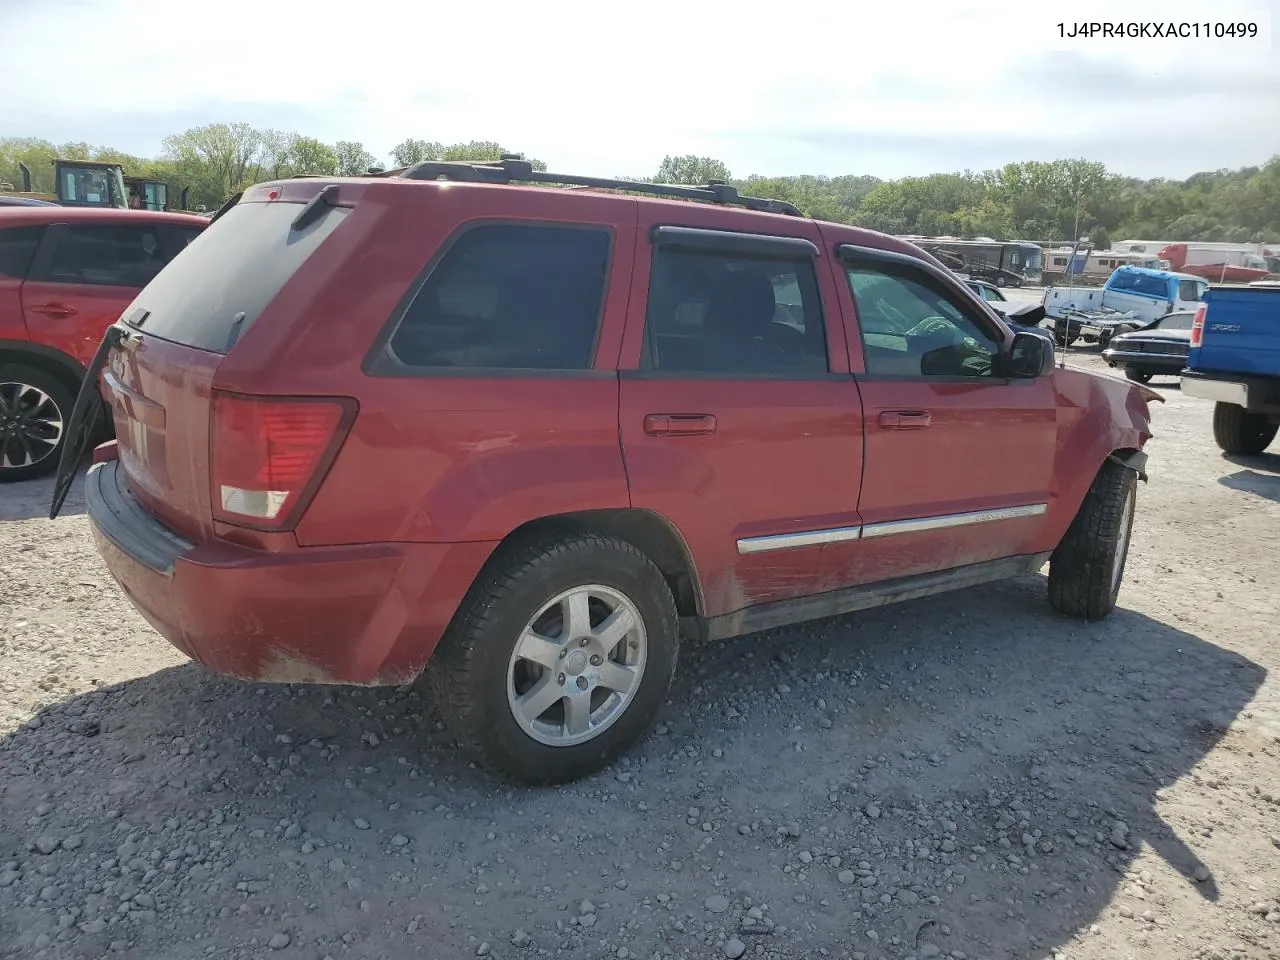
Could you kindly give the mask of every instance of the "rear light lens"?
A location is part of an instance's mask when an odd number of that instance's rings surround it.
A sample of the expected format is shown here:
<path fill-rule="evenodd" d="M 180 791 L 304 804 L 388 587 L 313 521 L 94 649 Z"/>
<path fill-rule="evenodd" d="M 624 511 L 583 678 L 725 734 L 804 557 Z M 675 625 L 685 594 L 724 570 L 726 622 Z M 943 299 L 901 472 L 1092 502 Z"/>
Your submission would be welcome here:
<path fill-rule="evenodd" d="M 214 392 L 211 417 L 211 452 L 214 517 L 223 522 L 265 530 L 290 529 L 305 509 L 346 436 L 355 414 L 356 403 L 348 398 L 296 398 L 258 397 Z"/>
<path fill-rule="evenodd" d="M 1202 343 L 1204 328 L 1207 312 L 1208 304 L 1201 301 L 1194 316 L 1190 339 L 1190 343 L 1191 347 L 1200 347 Z"/>

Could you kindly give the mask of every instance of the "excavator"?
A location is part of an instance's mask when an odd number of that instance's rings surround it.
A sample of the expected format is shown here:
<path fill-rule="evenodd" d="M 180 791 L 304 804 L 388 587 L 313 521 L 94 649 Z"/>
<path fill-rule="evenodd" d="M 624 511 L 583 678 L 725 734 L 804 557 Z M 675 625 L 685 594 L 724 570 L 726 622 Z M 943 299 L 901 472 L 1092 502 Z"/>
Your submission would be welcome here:
<path fill-rule="evenodd" d="M 180 206 L 172 206 L 169 201 L 169 185 L 163 180 L 125 176 L 121 164 L 102 161 L 54 159 L 54 193 L 32 191 L 31 169 L 24 163 L 19 163 L 22 180 L 22 190 L 15 190 L 11 184 L 0 184 L 0 198 L 8 196 L 33 199 L 68 206 L 166 211 L 175 209 L 186 210 L 189 190 L 185 188 L 181 191 Z"/>

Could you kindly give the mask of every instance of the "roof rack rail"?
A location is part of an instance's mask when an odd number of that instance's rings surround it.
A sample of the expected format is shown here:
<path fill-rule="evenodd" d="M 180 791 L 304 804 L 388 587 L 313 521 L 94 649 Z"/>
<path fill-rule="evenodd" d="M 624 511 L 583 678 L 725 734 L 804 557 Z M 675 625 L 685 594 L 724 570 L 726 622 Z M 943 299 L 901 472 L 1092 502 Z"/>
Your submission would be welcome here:
<path fill-rule="evenodd" d="M 370 174 L 379 177 L 396 177 L 415 180 L 448 180 L 462 182 L 497 184 L 539 183 L 573 187 L 622 190 L 660 197 L 683 199 L 743 207 L 754 211 L 803 216 L 800 210 L 790 202 L 741 195 L 736 187 L 719 180 L 712 180 L 701 186 L 667 184 L 551 173 L 534 170 L 533 163 L 517 155 L 504 155 L 501 160 L 479 162 L 423 161 L 401 168 Z"/>

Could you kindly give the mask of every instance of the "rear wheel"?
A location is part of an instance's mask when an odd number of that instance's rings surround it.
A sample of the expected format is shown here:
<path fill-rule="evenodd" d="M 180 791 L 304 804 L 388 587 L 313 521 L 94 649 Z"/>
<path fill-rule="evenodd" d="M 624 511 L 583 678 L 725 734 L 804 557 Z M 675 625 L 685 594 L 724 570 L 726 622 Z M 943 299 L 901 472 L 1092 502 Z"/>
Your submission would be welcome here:
<path fill-rule="evenodd" d="M 17 364 L 0 366 L 0 482 L 13 482 L 34 479 L 52 472 L 57 467 L 66 437 L 66 425 L 76 397 L 59 379 L 40 369 Z"/>
<path fill-rule="evenodd" d="M 1278 425 L 1269 421 L 1266 415 L 1248 412 L 1241 405 L 1219 402 L 1215 404 L 1213 423 L 1215 441 L 1225 453 L 1241 455 L 1256 455 L 1262 453 L 1276 437 Z"/>
<path fill-rule="evenodd" d="M 493 772 L 533 784 L 564 783 L 599 771 L 642 736 L 657 715 L 674 676 L 679 647 L 678 622 L 673 596 L 661 572 L 642 552 L 625 542 L 585 532 L 544 537 L 508 548 L 486 567 L 469 593 L 428 669 L 448 726 L 477 761 Z"/>
<path fill-rule="evenodd" d="M 1137 477 L 1134 471 L 1107 459 L 1097 475 L 1066 534 L 1051 556 L 1048 586 L 1050 603 L 1058 612 L 1089 620 L 1101 619 L 1114 609 L 1125 567 L 1136 504 Z"/>
<path fill-rule="evenodd" d="M 1132 381 L 1143 384 L 1147 383 L 1151 380 L 1153 375 L 1149 372 L 1144 371 L 1140 368 L 1133 366 L 1126 366 L 1124 371 L 1127 378 Z"/>

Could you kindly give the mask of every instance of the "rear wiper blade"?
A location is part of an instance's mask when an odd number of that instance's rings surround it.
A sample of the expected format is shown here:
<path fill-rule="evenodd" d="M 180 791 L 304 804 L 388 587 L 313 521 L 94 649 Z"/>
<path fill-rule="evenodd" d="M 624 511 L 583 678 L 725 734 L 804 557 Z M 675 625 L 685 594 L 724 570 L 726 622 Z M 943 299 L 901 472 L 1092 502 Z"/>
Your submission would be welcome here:
<path fill-rule="evenodd" d="M 224 203 L 216 212 L 210 220 L 210 225 L 221 217 L 233 207 L 237 204 L 243 195 L 243 191 L 235 194 Z"/>
<path fill-rule="evenodd" d="M 97 387 L 98 377 L 113 348 L 131 336 L 129 330 L 117 325 L 108 328 L 85 375 L 73 406 L 54 484 L 49 519 L 55 519 L 63 505 L 104 413 L 104 404 Z"/>
<path fill-rule="evenodd" d="M 295 231 L 303 229 L 320 218 L 325 213 L 336 204 L 339 190 L 338 184 L 329 184 L 322 188 L 302 209 L 291 223 L 291 230 Z"/>

